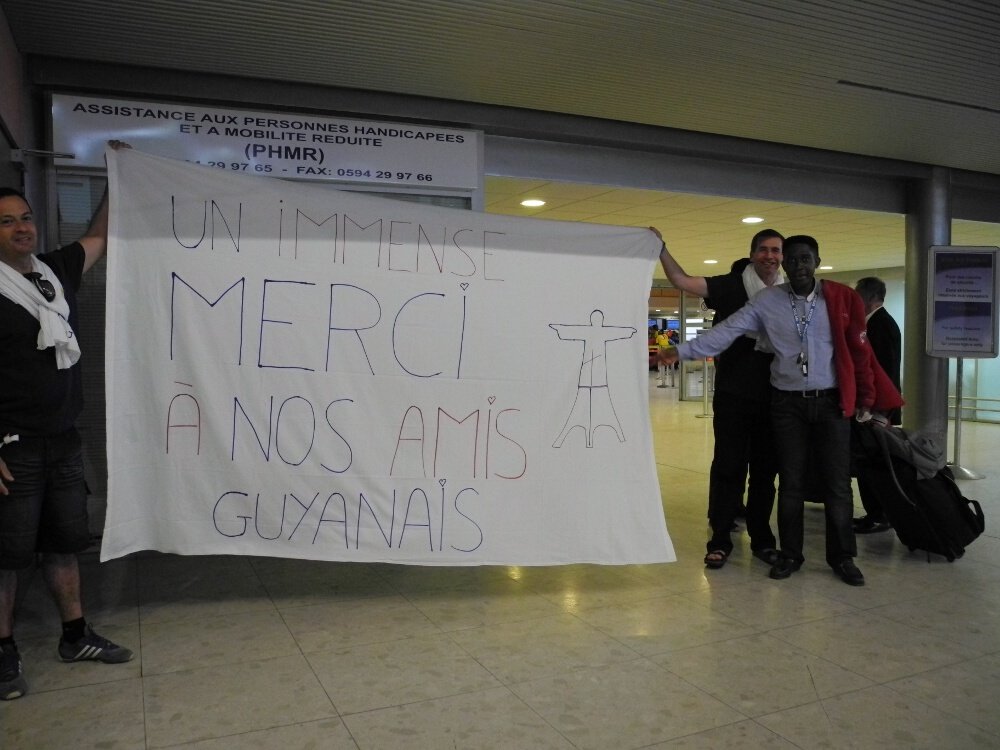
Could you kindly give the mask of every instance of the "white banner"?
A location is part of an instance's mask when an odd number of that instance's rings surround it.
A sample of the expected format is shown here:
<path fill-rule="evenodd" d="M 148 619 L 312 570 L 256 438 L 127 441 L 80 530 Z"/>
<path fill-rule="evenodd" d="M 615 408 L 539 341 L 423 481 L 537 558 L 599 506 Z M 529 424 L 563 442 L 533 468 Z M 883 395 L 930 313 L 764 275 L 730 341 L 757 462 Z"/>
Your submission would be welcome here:
<path fill-rule="evenodd" d="M 666 530 L 653 457 L 647 401 L 646 299 L 659 244 L 648 230 L 512 218 L 372 198 L 319 186 L 232 174 L 127 150 L 107 154 L 112 205 L 108 272 L 107 389 L 110 477 L 102 560 L 141 550 L 443 565 L 661 562 L 676 559 Z"/>
<path fill-rule="evenodd" d="M 199 106 L 178 103 L 139 101 L 54 94 L 52 98 L 53 150 L 72 154 L 72 158 L 55 158 L 56 166 L 104 168 L 104 146 L 110 137 L 122 139 L 141 149 L 147 144 L 160 155 L 201 164 L 222 170 L 288 178 L 370 184 L 374 186 L 406 186 L 412 190 L 437 191 L 456 189 L 474 192 L 480 188 L 481 160 L 481 132 L 413 124 Z"/>

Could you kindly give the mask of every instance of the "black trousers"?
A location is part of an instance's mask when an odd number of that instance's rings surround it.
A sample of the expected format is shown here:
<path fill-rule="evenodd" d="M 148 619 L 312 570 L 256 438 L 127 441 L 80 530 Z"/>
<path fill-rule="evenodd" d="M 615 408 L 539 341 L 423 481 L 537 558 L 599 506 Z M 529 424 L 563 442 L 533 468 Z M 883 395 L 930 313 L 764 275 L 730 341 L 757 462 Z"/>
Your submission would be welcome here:
<path fill-rule="evenodd" d="M 772 421 L 780 454 L 780 487 L 778 501 L 778 524 L 782 555 L 794 560 L 803 561 L 804 503 L 810 490 L 818 491 L 822 496 L 812 498 L 823 502 L 826 522 L 826 562 L 833 566 L 845 559 L 856 556 L 856 543 L 852 524 L 853 506 L 850 482 L 850 422 L 843 417 L 836 391 L 822 396 L 806 398 L 800 393 L 772 390 Z"/>
<path fill-rule="evenodd" d="M 857 480 L 860 498 L 863 507 L 866 515 L 875 521 L 882 522 L 886 520 L 884 509 L 880 499 L 878 490 L 867 475 L 867 469 L 864 467 L 858 467 Z"/>
<path fill-rule="evenodd" d="M 770 522 L 775 496 L 774 482 L 778 472 L 777 453 L 774 443 L 768 403 L 744 398 L 728 392 L 716 391 L 713 401 L 714 454 L 710 472 L 708 516 L 713 535 L 706 546 L 708 551 L 721 550 L 729 554 L 733 547 L 730 531 L 746 492 L 746 525 L 753 549 L 772 549 L 777 546 Z"/>

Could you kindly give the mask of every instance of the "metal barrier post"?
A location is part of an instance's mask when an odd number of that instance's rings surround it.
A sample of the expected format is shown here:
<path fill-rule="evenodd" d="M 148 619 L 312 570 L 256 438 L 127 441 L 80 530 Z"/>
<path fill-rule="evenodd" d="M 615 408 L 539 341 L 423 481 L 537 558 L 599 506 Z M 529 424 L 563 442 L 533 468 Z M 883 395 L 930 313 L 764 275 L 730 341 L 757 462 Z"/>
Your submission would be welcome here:
<path fill-rule="evenodd" d="M 963 407 L 963 358 L 956 358 L 956 391 L 954 441 L 954 460 L 948 463 L 956 479 L 966 479 L 971 480 L 984 478 L 985 476 L 962 466 L 960 462 L 962 417 Z"/>
<path fill-rule="evenodd" d="M 709 360 L 707 357 L 703 362 L 702 376 L 703 386 L 703 394 L 702 396 L 703 410 L 702 414 L 696 415 L 696 418 L 707 418 L 713 416 L 709 409 L 709 401 L 708 397 L 709 385 L 709 374 L 708 370 L 709 364 Z"/>

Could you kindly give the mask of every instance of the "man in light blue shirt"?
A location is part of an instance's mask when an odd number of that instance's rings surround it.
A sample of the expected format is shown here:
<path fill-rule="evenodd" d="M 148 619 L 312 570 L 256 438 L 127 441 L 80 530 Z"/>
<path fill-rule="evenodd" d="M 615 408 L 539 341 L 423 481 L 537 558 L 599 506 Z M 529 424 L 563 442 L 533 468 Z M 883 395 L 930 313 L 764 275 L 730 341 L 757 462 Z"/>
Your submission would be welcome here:
<path fill-rule="evenodd" d="M 864 333 L 865 318 L 862 300 L 852 289 L 836 282 L 815 280 L 815 271 L 819 263 L 818 243 L 811 237 L 802 235 L 785 238 L 782 265 L 789 282 L 762 290 L 747 305 L 696 339 L 680 345 L 663 356 L 665 361 L 715 356 L 741 335 L 765 332 L 776 355 L 771 363 L 772 422 L 779 453 L 778 525 L 782 556 L 770 569 L 772 579 L 786 579 L 803 564 L 803 508 L 807 490 L 816 485 L 822 490 L 826 522 L 826 561 L 843 581 L 856 587 L 864 584 L 864 576 L 853 562 L 857 546 L 852 525 L 853 504 L 850 483 L 850 424 L 846 417 L 853 414 L 860 422 L 870 419 L 875 396 L 871 356 Z"/>

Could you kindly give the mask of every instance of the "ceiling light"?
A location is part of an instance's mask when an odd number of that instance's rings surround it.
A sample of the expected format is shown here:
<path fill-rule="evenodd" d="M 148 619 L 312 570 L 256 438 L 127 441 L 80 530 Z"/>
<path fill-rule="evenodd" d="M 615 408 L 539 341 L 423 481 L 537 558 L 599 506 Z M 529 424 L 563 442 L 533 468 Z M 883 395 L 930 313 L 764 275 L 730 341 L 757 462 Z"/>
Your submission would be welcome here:
<path fill-rule="evenodd" d="M 527 207 L 539 207 L 545 205 L 545 201 L 538 199 L 528 199 L 521 201 L 520 205 Z"/>
<path fill-rule="evenodd" d="M 754 224 L 761 223 L 765 220 L 761 217 L 750 216 L 744 217 L 741 221 L 746 224 Z"/>
<path fill-rule="evenodd" d="M 825 266 L 820 266 L 818 270 L 833 270 L 833 267 L 828 265 L 823 265 Z"/>
<path fill-rule="evenodd" d="M 716 264 L 719 262 L 716 260 L 710 259 L 703 262 L 706 264 Z"/>

